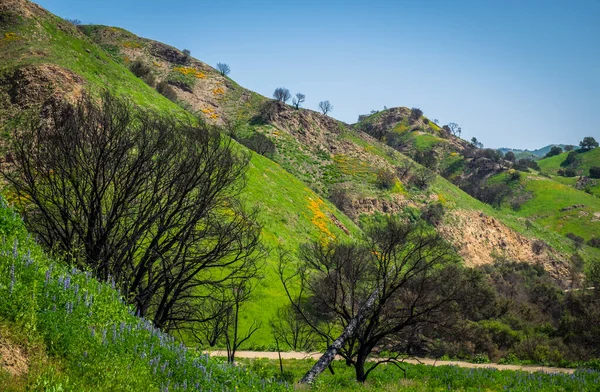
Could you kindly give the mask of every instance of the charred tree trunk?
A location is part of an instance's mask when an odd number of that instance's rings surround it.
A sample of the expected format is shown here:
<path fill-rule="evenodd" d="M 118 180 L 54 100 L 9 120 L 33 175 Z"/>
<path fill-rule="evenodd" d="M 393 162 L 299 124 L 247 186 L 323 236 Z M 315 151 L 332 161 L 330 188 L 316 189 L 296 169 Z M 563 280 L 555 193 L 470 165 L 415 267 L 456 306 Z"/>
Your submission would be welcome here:
<path fill-rule="evenodd" d="M 354 336 L 358 327 L 365 317 L 365 316 L 374 306 L 379 294 L 379 289 L 376 289 L 369 297 L 357 314 L 348 324 L 340 336 L 331 344 L 327 350 L 317 362 L 303 377 L 300 381 L 301 384 L 311 384 L 331 363 L 334 359 L 337 353 L 345 343 L 348 338 Z"/>

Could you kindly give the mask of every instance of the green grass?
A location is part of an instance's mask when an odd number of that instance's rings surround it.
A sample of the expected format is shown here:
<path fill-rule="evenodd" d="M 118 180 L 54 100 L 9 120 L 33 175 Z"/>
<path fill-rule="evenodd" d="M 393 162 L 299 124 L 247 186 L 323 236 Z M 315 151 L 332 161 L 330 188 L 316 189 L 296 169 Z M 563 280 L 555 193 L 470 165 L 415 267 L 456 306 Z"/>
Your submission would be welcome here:
<path fill-rule="evenodd" d="M 92 278 L 90 273 L 71 268 L 62 262 L 48 258 L 27 233 L 19 216 L 0 198 L 0 232 L 2 236 L 0 251 L 0 328 L 9 332 L 2 334 L 3 344 L 26 349 L 30 353 L 32 366 L 28 372 L 20 377 L 12 377 L 0 369 L 0 383 L 6 388 L 18 390 L 86 391 L 107 390 L 115 391 L 164 390 L 167 386 L 172 390 L 181 390 L 183 385 L 196 388 L 226 390 L 284 390 L 288 387 L 273 380 L 263 380 L 242 368 L 220 363 L 194 350 L 189 350 L 174 338 L 155 329 L 149 321 L 134 316 L 132 309 L 125 304 L 111 282 L 102 283 Z"/>
<path fill-rule="evenodd" d="M 407 374 L 404 378 L 404 372 L 394 365 L 384 364 L 375 369 L 364 384 L 355 381 L 353 368 L 346 366 L 343 361 L 336 361 L 332 364 L 336 375 L 332 375 L 327 370 L 319 377 L 311 390 L 318 391 L 470 391 L 499 391 L 503 390 L 518 391 L 574 391 L 595 390 L 600 382 L 600 371 L 577 370 L 573 375 L 563 374 L 552 374 L 541 372 L 531 373 L 520 371 L 499 370 L 488 368 L 470 369 L 453 366 L 435 366 L 400 364 Z M 263 359 L 254 360 L 240 360 L 245 366 L 264 377 L 271 376 L 279 373 L 279 361 Z M 284 375 L 291 380 L 298 380 L 315 363 L 314 359 L 305 360 L 283 360 Z"/>

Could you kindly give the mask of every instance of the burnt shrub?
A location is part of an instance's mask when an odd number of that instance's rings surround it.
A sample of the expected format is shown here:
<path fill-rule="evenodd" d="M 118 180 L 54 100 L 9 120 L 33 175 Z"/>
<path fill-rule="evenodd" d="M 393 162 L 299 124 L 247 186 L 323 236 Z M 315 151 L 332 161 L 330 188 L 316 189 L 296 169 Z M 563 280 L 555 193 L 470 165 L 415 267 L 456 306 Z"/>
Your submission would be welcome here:
<path fill-rule="evenodd" d="M 177 101 L 177 96 L 175 90 L 165 81 L 161 81 L 161 82 L 157 84 L 156 88 L 157 92 L 174 102 Z"/>
<path fill-rule="evenodd" d="M 535 240 L 532 244 L 532 250 L 535 255 L 539 255 L 546 249 L 547 245 L 544 241 L 537 239 L 539 240 Z"/>
<path fill-rule="evenodd" d="M 442 221 L 445 212 L 442 203 L 437 202 L 428 205 L 422 209 L 421 217 L 428 222 L 434 226 L 439 225 Z"/>
<path fill-rule="evenodd" d="M 596 248 L 600 248 L 600 237 L 597 236 L 592 238 L 587 242 L 588 245 Z"/>
<path fill-rule="evenodd" d="M 584 238 L 573 233 L 567 233 L 565 236 L 573 241 L 574 244 L 576 248 L 579 248 L 584 242 Z"/>
<path fill-rule="evenodd" d="M 428 188 L 432 183 L 435 179 L 435 174 L 430 170 L 426 168 L 419 168 L 414 170 L 411 175 L 409 180 L 409 184 L 418 188 L 419 189 L 424 190 Z"/>
<path fill-rule="evenodd" d="M 329 195 L 329 200 L 341 211 L 347 214 L 351 211 L 352 204 L 352 200 L 350 196 L 348 188 L 344 186 L 340 185 L 336 185 L 330 190 Z"/>
<path fill-rule="evenodd" d="M 396 181 L 396 177 L 394 173 L 387 169 L 382 169 L 377 172 L 377 186 L 381 189 L 387 190 L 392 189 L 395 185 Z"/>
<path fill-rule="evenodd" d="M 476 197 L 480 200 L 495 207 L 499 207 L 504 199 L 508 197 L 512 196 L 513 192 L 512 188 L 505 183 L 501 182 L 482 186 L 477 190 Z"/>
<path fill-rule="evenodd" d="M 276 151 L 276 147 L 274 142 L 262 133 L 256 133 L 251 136 L 247 138 L 243 138 L 238 140 L 241 144 L 247 147 L 257 153 L 272 159 Z"/>
<path fill-rule="evenodd" d="M 132 73 L 145 82 L 149 85 L 153 86 L 155 83 L 155 78 L 150 67 L 146 64 L 140 60 L 136 60 L 130 64 L 129 68 Z"/>

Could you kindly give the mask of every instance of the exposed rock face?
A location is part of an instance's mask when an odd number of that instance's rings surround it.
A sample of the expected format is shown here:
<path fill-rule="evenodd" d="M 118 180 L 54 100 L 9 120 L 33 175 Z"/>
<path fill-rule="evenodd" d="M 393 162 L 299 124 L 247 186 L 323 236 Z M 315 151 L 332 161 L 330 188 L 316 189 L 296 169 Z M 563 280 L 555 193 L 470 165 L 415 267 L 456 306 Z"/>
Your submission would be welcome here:
<path fill-rule="evenodd" d="M 566 282 L 569 276 L 569 270 L 568 265 L 560 254 L 548 246 L 544 246 L 537 250 L 534 245 L 535 239 L 528 238 L 512 230 L 496 219 L 479 212 L 463 210 L 455 210 L 448 213 L 448 217 L 439 228 L 441 234 L 454 245 L 460 255 L 464 258 L 467 265 L 476 266 L 491 263 L 496 259 L 503 258 L 514 261 L 533 263 L 538 263 L 559 282 Z"/>
<path fill-rule="evenodd" d="M 149 48 L 150 54 L 163 60 L 174 64 L 185 65 L 189 61 L 189 57 L 177 49 L 168 45 L 157 42 L 152 42 Z"/>

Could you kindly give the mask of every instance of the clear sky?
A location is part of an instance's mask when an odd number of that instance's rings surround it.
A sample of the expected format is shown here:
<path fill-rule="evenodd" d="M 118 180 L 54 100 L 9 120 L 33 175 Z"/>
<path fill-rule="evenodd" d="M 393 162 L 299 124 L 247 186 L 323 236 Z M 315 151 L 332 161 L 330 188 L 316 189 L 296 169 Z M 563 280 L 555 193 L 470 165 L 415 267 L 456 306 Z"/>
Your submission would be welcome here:
<path fill-rule="evenodd" d="M 267 96 L 279 85 L 307 95 L 305 107 L 316 109 L 319 101 L 330 100 L 334 107 L 332 116 L 348 123 L 356 122 L 357 116 L 371 110 L 397 106 L 418 107 L 431 119 L 439 119 L 440 123 L 456 122 L 462 126 L 464 139 L 475 136 L 488 147 L 539 148 L 551 143 L 577 144 L 585 135 L 600 138 L 600 128 L 596 124 L 600 111 L 600 0 L 412 0 L 408 1 L 348 0 L 221 0 L 203 1 L 101 0 L 36 0 L 39 5 L 62 17 L 79 19 L 83 22 L 119 26 L 141 36 L 191 50 L 192 56 L 211 65 L 224 62 L 230 65 L 232 78 L 245 87 Z"/>

